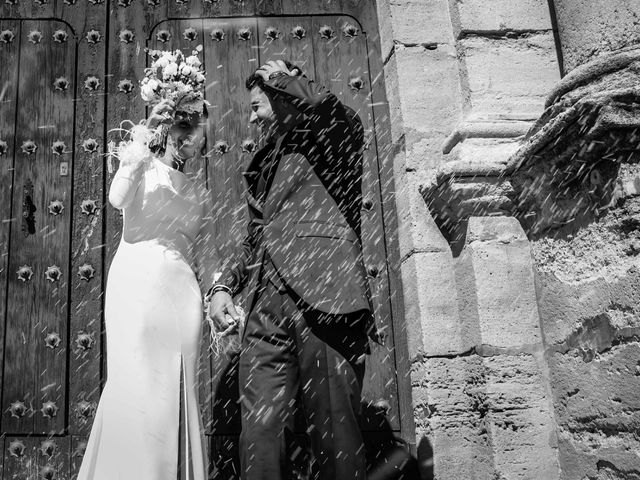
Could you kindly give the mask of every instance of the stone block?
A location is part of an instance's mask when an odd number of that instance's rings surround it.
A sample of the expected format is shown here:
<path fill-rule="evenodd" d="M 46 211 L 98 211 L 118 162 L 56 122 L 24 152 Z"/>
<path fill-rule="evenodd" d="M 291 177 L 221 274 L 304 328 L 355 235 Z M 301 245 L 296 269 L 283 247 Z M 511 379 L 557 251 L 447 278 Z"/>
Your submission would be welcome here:
<path fill-rule="evenodd" d="M 553 35 L 549 32 L 516 38 L 491 38 L 472 36 L 460 40 L 459 47 L 464 56 L 466 71 L 465 83 L 468 85 L 470 110 L 468 119 L 477 119 L 497 117 L 524 120 L 534 120 L 542 113 L 547 94 L 560 79 Z"/>
<path fill-rule="evenodd" d="M 383 68 L 384 72 L 384 78 L 389 108 L 390 122 L 390 128 L 391 140 L 394 145 L 398 143 L 404 134 L 404 121 L 402 115 L 402 107 L 399 84 L 399 80 L 397 66 L 397 59 L 394 54 Z"/>
<path fill-rule="evenodd" d="M 625 0 L 555 0 L 554 2 L 564 63 L 564 70 L 566 74 L 576 67 L 585 63 L 603 53 L 614 51 L 627 46 L 640 43 L 640 2 Z"/>
<path fill-rule="evenodd" d="M 402 260 L 401 271 L 404 291 L 405 317 L 410 358 L 415 358 L 422 355 L 441 355 L 456 354 L 466 350 L 470 347 L 464 340 L 458 314 L 458 303 L 452 255 L 449 246 L 431 218 L 424 201 L 418 192 L 418 186 L 408 181 L 405 185 L 397 185 L 398 192 L 396 196 L 399 219 L 399 236 Z"/>
<path fill-rule="evenodd" d="M 493 0 L 489 2 L 481 0 L 454 0 L 459 13 L 459 30 L 464 31 L 470 31 L 477 32 L 482 31 L 493 32 L 541 30 L 551 30 L 552 26 L 547 0 Z"/>
<path fill-rule="evenodd" d="M 635 340 L 613 346 L 588 361 L 576 350 L 550 355 L 549 360 L 557 421 L 559 428 L 559 443 L 564 478 L 568 480 L 580 480 L 585 478 L 602 479 L 613 479 L 634 478 L 640 470 L 640 459 L 636 452 L 640 450 L 640 442 L 637 433 L 640 429 L 640 398 L 637 393 L 640 389 L 640 344 Z"/>
<path fill-rule="evenodd" d="M 501 348 L 529 348 L 536 349 L 541 346 L 541 337 L 533 272 L 533 263 L 528 239 L 517 220 L 509 217 L 470 217 L 468 226 L 465 250 L 469 253 L 473 266 L 480 338 L 483 345 Z"/>
<path fill-rule="evenodd" d="M 485 358 L 484 363 L 486 370 L 486 386 L 488 410 L 487 420 L 489 425 L 494 454 L 494 464 L 499 477 L 514 480 L 544 479 L 552 480 L 560 478 L 557 442 L 553 412 L 553 405 L 548 385 L 548 373 L 542 353 L 536 356 L 527 354 L 519 355 L 501 355 Z"/>
<path fill-rule="evenodd" d="M 446 0 L 390 0 L 390 10 L 394 39 L 405 44 L 420 44 L 424 43 L 453 44 L 453 37 L 452 23 L 449 15 L 449 7 Z"/>
<path fill-rule="evenodd" d="M 421 47 L 408 47 L 398 46 L 395 53 L 397 62 L 398 86 L 406 139 L 407 153 L 409 153 L 413 144 L 427 137 L 437 137 L 441 143 L 460 120 L 462 106 L 457 55 L 455 47 L 445 45 L 433 50 L 426 50 Z"/>
<path fill-rule="evenodd" d="M 508 160 L 517 150 L 521 145 L 520 139 L 516 138 L 467 138 L 457 146 L 459 160 L 462 162 L 467 162 L 471 164 L 506 164 Z"/>
<path fill-rule="evenodd" d="M 416 429 L 423 435 L 417 439 L 419 444 L 423 441 L 428 441 L 433 451 L 435 478 L 442 480 L 457 480 L 467 478 L 479 480 L 492 480 L 496 478 L 492 458 L 492 448 L 485 418 L 486 399 L 484 366 L 480 357 L 473 355 L 467 357 L 427 359 L 412 372 L 414 393 L 419 388 L 426 390 L 419 402 L 414 401 L 414 411 L 421 428 Z"/>
<path fill-rule="evenodd" d="M 394 47 L 394 36 L 393 25 L 391 17 L 391 8 L 388 0 L 385 0 L 376 2 L 378 23 L 381 49 L 381 53 L 383 60 L 389 56 Z"/>

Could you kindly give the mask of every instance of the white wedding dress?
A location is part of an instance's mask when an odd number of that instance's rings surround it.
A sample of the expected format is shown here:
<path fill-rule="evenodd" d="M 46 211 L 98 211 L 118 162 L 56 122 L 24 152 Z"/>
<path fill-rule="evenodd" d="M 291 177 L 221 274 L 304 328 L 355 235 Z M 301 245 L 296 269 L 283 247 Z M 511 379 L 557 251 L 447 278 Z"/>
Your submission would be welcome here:
<path fill-rule="evenodd" d="M 203 318 L 202 294 L 194 272 L 197 268 L 195 258 L 212 253 L 206 251 L 212 239 L 206 227 L 207 193 L 194 179 L 168 166 L 150 155 L 142 162 L 121 162 L 110 190 L 109 201 L 124 213 L 122 238 L 108 273 L 105 304 L 107 376 L 77 480 L 206 480 L 208 463 L 196 383 Z"/>

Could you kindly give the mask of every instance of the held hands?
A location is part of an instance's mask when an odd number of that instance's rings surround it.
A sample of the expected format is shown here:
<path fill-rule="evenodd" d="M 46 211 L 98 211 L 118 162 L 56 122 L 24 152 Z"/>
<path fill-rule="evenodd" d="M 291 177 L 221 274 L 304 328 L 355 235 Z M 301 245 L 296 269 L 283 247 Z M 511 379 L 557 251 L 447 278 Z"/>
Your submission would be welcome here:
<path fill-rule="evenodd" d="M 281 60 L 275 61 L 270 61 L 260 67 L 255 73 L 259 75 L 266 81 L 268 81 L 272 75 L 280 73 L 285 74 L 289 76 L 298 76 L 303 73 L 295 66 L 292 71 L 286 66 L 285 62 Z"/>
<path fill-rule="evenodd" d="M 225 336 L 232 333 L 238 328 L 240 321 L 240 316 L 233 302 L 231 295 L 223 291 L 217 291 L 209 300 L 207 315 L 212 328 L 216 332 L 221 336 Z"/>

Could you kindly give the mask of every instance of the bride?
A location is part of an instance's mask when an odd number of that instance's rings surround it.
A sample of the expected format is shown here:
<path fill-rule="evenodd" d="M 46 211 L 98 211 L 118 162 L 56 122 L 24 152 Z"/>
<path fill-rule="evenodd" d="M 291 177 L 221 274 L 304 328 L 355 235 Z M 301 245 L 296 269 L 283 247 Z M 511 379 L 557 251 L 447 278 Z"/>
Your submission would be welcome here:
<path fill-rule="evenodd" d="M 107 349 L 107 380 L 102 393 L 77 480 L 206 480 L 208 463 L 196 383 L 196 377 L 203 318 L 202 294 L 195 271 L 204 276 L 202 285 L 209 285 L 212 279 L 197 266 L 196 259 L 216 257 L 205 216 L 210 215 L 207 191 L 183 170 L 185 163 L 198 155 L 204 142 L 202 123 L 206 116 L 206 104 L 202 96 L 199 63 L 174 51 L 165 63 L 166 52 L 150 52 L 155 61 L 141 85 L 143 98 L 154 106 L 146 124 L 132 127 L 132 140 L 118 150 L 120 164 L 109 191 L 109 202 L 124 213 L 122 237 L 108 274 L 105 302 Z M 169 71 L 156 80 L 157 66 Z"/>

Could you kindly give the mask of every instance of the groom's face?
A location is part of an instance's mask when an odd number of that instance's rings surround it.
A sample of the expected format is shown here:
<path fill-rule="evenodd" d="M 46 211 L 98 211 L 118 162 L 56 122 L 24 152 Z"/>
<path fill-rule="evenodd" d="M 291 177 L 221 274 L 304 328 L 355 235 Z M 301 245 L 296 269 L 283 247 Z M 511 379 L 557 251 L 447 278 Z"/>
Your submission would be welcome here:
<path fill-rule="evenodd" d="M 250 123 L 257 125 L 262 136 L 268 138 L 274 135 L 275 131 L 275 117 L 271 102 L 263 90 L 260 87 L 256 86 L 250 90 L 251 104 L 251 110 Z"/>

